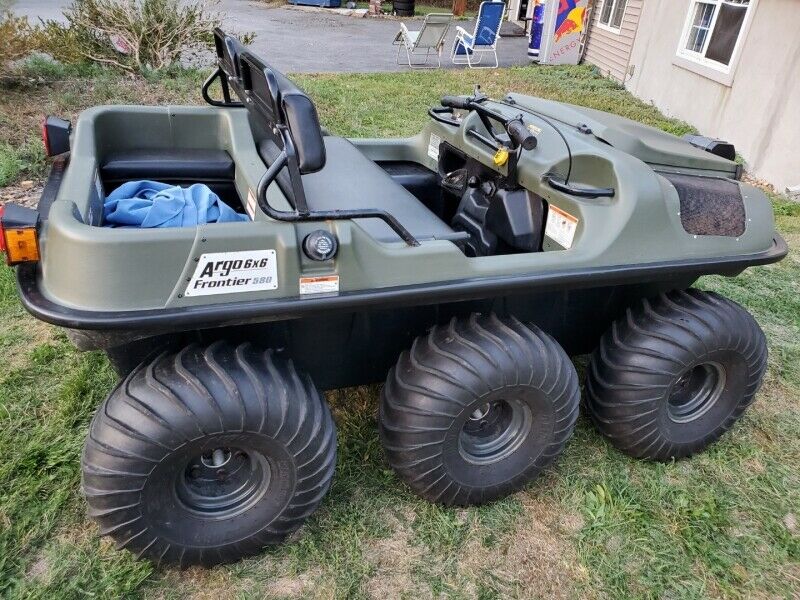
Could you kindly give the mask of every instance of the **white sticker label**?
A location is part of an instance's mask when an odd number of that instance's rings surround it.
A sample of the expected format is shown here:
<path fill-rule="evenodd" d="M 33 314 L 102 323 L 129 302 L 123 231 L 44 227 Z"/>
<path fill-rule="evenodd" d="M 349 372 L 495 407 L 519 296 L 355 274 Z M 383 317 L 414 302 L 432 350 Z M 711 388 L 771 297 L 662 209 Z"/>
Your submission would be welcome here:
<path fill-rule="evenodd" d="M 201 255 L 195 271 L 183 294 L 188 297 L 270 290 L 278 289 L 276 254 L 275 250 L 258 250 L 250 251 L 211 253 Z"/>
<path fill-rule="evenodd" d="M 442 141 L 440 137 L 435 134 L 431 134 L 428 147 L 428 156 L 433 159 L 438 161 L 439 157 L 439 147 Z"/>
<path fill-rule="evenodd" d="M 301 295 L 308 294 L 315 294 L 337 292 L 339 291 L 339 275 L 328 275 L 330 276 L 304 277 L 299 279 L 299 292 Z"/>
<path fill-rule="evenodd" d="M 545 231 L 545 235 L 566 249 L 570 249 L 573 243 L 575 234 L 577 229 L 578 220 L 579 219 L 550 204 L 548 210 Z"/>
<path fill-rule="evenodd" d="M 248 215 L 250 216 L 251 220 L 255 220 L 255 212 L 257 203 L 255 193 L 250 189 L 248 192 L 247 200 L 245 208 Z"/>

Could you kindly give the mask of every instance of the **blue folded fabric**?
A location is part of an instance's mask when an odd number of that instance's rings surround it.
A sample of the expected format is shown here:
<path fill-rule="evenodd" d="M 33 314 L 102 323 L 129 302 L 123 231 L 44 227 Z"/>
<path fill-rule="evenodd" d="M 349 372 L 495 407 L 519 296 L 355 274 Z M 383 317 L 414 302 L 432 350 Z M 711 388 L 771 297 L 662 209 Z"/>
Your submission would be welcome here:
<path fill-rule="evenodd" d="M 249 220 L 247 216 L 237 213 L 226 204 L 205 184 L 195 184 L 188 187 L 183 187 L 152 181 L 131 181 L 123 184 L 106 197 L 104 204 L 104 225 L 110 227 L 131 227 L 148 228 L 171 227 L 189 227 L 209 223 L 245 221 Z"/>

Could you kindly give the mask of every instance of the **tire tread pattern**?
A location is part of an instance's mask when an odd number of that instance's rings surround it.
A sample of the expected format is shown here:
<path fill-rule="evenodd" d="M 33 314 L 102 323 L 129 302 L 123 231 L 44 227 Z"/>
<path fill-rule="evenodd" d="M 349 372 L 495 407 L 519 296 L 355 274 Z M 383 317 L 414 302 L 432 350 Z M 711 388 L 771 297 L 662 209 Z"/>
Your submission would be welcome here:
<path fill-rule="evenodd" d="M 634 457 L 663 461 L 686 457 L 702 450 L 730 429 L 752 403 L 764 377 L 767 361 L 767 348 L 765 336 L 753 317 L 738 304 L 715 293 L 691 289 L 668 292 L 628 309 L 625 316 L 614 322 L 590 358 L 586 381 L 587 403 L 591 417 L 598 430 L 608 438 L 615 447 Z M 733 350 L 743 356 L 747 369 L 747 384 L 741 399 L 724 421 L 701 437 L 691 442 L 674 442 L 660 429 L 657 414 L 666 400 L 664 395 L 674 379 L 697 358 L 717 349 Z"/>
<path fill-rule="evenodd" d="M 453 319 L 446 325 L 433 327 L 428 334 L 417 338 L 409 351 L 402 353 L 397 363 L 390 371 L 382 392 L 379 417 L 382 443 L 390 465 L 415 493 L 430 501 L 447 505 L 476 505 L 496 499 L 522 488 L 561 453 L 574 428 L 578 416 L 579 384 L 574 367 L 563 349 L 548 335 L 532 325 L 527 325 L 514 318 L 502 319 L 493 314 L 484 317 L 474 314 L 468 319 Z M 465 408 L 485 395 L 501 389 L 521 385 L 535 387 L 548 396 L 555 413 L 551 444 L 523 471 L 505 482 L 483 487 L 471 487 L 460 483 L 448 473 L 443 460 L 444 441 L 451 424 Z"/>
<path fill-rule="evenodd" d="M 132 371 L 110 395 L 92 421 L 82 455 L 82 488 L 91 518 L 98 523 L 102 535 L 110 535 L 120 548 L 126 548 L 139 557 L 152 559 L 156 564 L 205 565 L 231 562 L 277 544 L 302 525 L 303 520 L 315 510 L 331 485 L 336 459 L 336 435 L 331 413 L 308 376 L 299 374 L 292 362 L 247 344 L 234 346 L 223 341 L 206 346 L 190 345 L 176 354 L 164 354 Z M 159 537 L 143 519 L 142 495 L 150 472 L 182 445 L 214 433 L 247 432 L 264 434 L 281 443 L 295 462 L 296 482 L 292 500 L 279 516 L 246 539 L 236 540 L 217 548 L 183 546 Z"/>

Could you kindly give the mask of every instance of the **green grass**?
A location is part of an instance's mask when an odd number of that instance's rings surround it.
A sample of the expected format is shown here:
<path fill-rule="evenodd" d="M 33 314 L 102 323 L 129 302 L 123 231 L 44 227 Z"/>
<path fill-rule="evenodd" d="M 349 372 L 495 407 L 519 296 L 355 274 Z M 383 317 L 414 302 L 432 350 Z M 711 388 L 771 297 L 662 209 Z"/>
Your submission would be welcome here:
<path fill-rule="evenodd" d="M 44 149 L 40 139 L 32 138 L 17 147 L 5 142 L 0 142 L 0 187 L 7 185 L 21 177 L 38 178 L 45 173 L 46 165 Z"/>
<path fill-rule="evenodd" d="M 519 597 L 702 598 L 798 597 L 800 593 L 800 408 L 800 256 L 795 251 L 781 264 L 751 269 L 736 278 L 704 277 L 699 286 L 724 293 L 751 310 L 767 333 L 771 350 L 766 385 L 741 423 L 709 451 L 690 460 L 661 465 L 631 460 L 610 448 L 583 416 L 561 461 L 524 492 L 482 508 L 446 509 L 428 504 L 411 495 L 386 466 L 375 432 L 378 387 L 349 389 L 327 394 L 339 429 L 339 461 L 332 491 L 298 536 L 285 545 L 239 564 L 210 570 L 156 571 L 97 537 L 78 492 L 80 447 L 93 411 L 114 384 L 114 375 L 103 355 L 76 353 L 62 332 L 33 320 L 19 307 L 11 270 L 0 266 L 0 490 L 0 596 L 19 598 L 147 597 L 152 598 L 508 598 Z M 586 68 L 529 68 L 477 73 L 459 71 L 370 75 L 304 75 L 297 78 L 316 100 L 325 125 L 338 134 L 357 136 L 410 135 L 426 121 L 425 109 L 445 93 L 466 93 L 478 81 L 492 95 L 514 90 L 612 111 L 681 135 L 692 127 L 672 120 Z M 13 163 L 5 181 L 41 176 L 41 159 L 29 160 L 19 147 L 36 138 L 39 116 L 48 112 L 72 117 L 88 105 L 117 102 L 198 103 L 202 73 L 178 71 L 129 80 L 100 70 L 65 69 L 44 62 L 30 66 L 33 81 L 0 94 L 0 164 Z M 800 205 L 772 196 L 779 229 L 794 247 L 800 240 Z M 581 372 L 585 358 L 575 360 Z"/>

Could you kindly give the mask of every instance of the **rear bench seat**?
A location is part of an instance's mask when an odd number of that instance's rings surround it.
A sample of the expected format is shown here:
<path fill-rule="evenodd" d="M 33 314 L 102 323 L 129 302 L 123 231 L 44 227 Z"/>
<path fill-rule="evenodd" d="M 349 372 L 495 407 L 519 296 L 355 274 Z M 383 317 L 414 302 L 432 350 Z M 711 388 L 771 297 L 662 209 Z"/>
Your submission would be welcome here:
<path fill-rule="evenodd" d="M 194 180 L 201 181 L 233 181 L 235 174 L 234 161 L 226 151 L 211 149 L 135 149 L 110 153 L 101 164 L 101 175 L 104 181 L 111 183 L 119 183 L 144 177 L 163 182 Z"/>
<path fill-rule="evenodd" d="M 102 161 L 100 167 L 100 174 L 105 194 L 109 193 L 125 182 L 137 180 L 152 180 L 186 187 L 198 183 L 205 184 L 227 204 L 238 212 L 245 212 L 235 185 L 235 162 L 225 150 L 217 149 L 191 149 L 161 148 L 159 149 L 133 149 L 109 153 Z"/>

